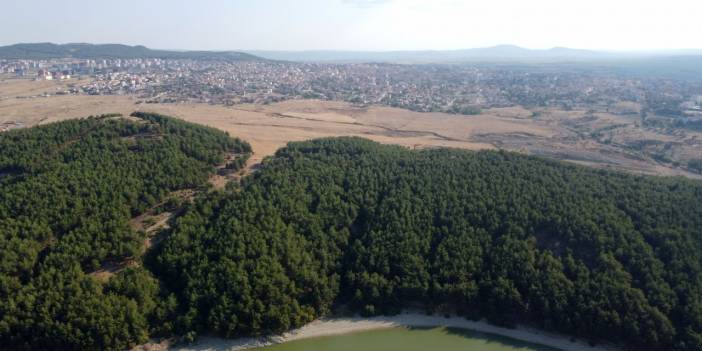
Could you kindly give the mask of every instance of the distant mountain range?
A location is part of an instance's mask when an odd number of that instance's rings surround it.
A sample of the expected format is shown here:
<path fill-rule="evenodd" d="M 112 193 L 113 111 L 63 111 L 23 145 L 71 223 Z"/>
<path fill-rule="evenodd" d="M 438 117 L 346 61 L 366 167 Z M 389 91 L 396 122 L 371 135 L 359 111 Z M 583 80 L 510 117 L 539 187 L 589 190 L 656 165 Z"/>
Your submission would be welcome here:
<path fill-rule="evenodd" d="M 434 62 L 474 62 L 479 61 L 502 62 L 541 62 L 611 60 L 652 57 L 692 55 L 702 55 L 702 50 L 651 51 L 645 52 L 613 52 L 586 50 L 557 47 L 549 49 L 529 49 L 511 45 L 501 45 L 490 47 L 458 50 L 418 51 L 247 51 L 254 55 L 273 60 L 331 62 L 396 62 L 411 63 Z"/>
<path fill-rule="evenodd" d="M 605 69 L 614 72 L 639 75 L 672 77 L 686 79 L 702 79 L 702 50 L 689 50 L 634 52 L 610 52 L 574 49 L 558 47 L 544 50 L 527 49 L 511 45 L 503 45 L 491 47 L 460 50 L 434 51 L 247 51 L 198 51 L 160 50 L 150 49 L 144 46 L 132 46 L 117 44 L 92 44 L 78 43 L 70 44 L 32 43 L 30 44 L 18 44 L 0 47 L 0 59 L 39 59 L 62 58 L 97 59 L 110 58 L 144 58 L 201 59 L 231 61 L 264 61 L 268 60 L 310 62 L 372 62 L 405 63 L 477 63 L 512 65 L 548 63 L 549 67 L 574 63 L 578 67 Z"/>
<path fill-rule="evenodd" d="M 80 43 L 64 44 L 42 43 L 23 43 L 0 47 L 0 59 L 41 59 L 64 58 L 94 59 L 115 58 L 127 59 L 132 58 L 159 58 L 182 59 L 206 59 L 235 61 L 248 60 L 262 60 L 261 58 L 246 53 L 231 51 L 216 52 L 212 51 L 178 51 L 156 50 L 141 46 L 132 46 L 117 44 L 92 44 Z"/>

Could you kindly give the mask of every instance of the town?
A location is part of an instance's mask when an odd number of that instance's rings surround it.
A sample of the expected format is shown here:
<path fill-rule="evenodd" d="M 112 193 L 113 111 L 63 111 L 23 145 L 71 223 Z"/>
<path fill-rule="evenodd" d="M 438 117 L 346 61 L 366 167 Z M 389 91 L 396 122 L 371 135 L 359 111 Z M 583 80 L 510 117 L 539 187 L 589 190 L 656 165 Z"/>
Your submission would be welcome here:
<path fill-rule="evenodd" d="M 383 105 L 423 112 L 443 112 L 467 115 L 478 114 L 482 109 L 517 105 L 536 107 L 581 108 L 623 114 L 652 114 L 696 121 L 702 117 L 702 83 L 666 78 L 619 75 L 592 69 L 571 69 L 567 67 L 549 67 L 538 65 L 508 66 L 481 64 L 417 64 L 413 65 L 380 63 L 302 63 L 262 60 L 254 61 L 237 61 L 143 58 L 113 59 L 0 60 L 0 73 L 18 78 L 44 80 L 75 80 L 81 83 L 59 94 L 110 95 L 135 95 L 144 103 L 194 102 L 227 105 L 251 103 L 265 104 L 292 99 L 338 100 L 364 105 Z M 622 101 L 633 102 L 626 106 Z"/>

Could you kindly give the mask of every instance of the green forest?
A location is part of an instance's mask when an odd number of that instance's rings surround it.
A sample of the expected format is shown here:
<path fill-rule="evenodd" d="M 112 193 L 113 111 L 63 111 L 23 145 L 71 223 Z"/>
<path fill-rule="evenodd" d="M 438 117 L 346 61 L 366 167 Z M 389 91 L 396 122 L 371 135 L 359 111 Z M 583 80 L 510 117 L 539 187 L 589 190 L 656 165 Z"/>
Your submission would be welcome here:
<path fill-rule="evenodd" d="M 242 156 L 225 164 L 225 169 L 240 170 L 251 151 L 249 144 L 212 129 L 153 114 L 136 114 L 128 119 L 105 115 L 0 134 L 0 345 L 15 350 L 122 350 L 151 338 L 178 335 L 187 341 L 204 334 L 232 338 L 281 332 L 304 324 L 320 316 L 340 311 L 371 315 L 399 313 L 403 308 L 420 308 L 433 313 L 452 313 L 509 327 L 524 324 L 596 342 L 610 342 L 631 350 L 702 350 L 702 182 L 617 173 L 506 152 L 441 149 L 415 151 L 356 138 L 335 138 L 292 143 L 264 161 L 259 170 L 221 191 L 206 190 L 207 178 L 230 152 Z M 128 220 L 164 200 L 175 190 L 205 188 L 175 219 L 163 242 L 140 257 L 144 234 L 129 228 Z M 138 258 L 140 265 L 123 270 L 104 283 L 89 275 L 108 260 Z"/>
<path fill-rule="evenodd" d="M 146 341 L 148 336 L 169 332 L 159 328 L 175 309 L 173 297 L 168 295 L 150 272 L 140 266 L 124 270 L 105 284 L 89 276 L 105 262 L 139 258 L 144 240 L 144 233 L 133 230 L 128 223 L 131 218 L 163 200 L 176 190 L 203 187 L 215 166 L 224 162 L 226 153 L 249 153 L 250 146 L 219 131 L 152 114 L 137 114 L 128 118 L 110 115 L 68 121 L 0 134 L 0 349 L 19 350 L 123 350 L 132 345 Z"/>
<path fill-rule="evenodd" d="M 608 172 L 505 152 L 473 152 L 445 149 L 414 151 L 353 138 L 340 138 L 290 144 L 264 163 L 261 171 L 247 178 L 238 191 L 212 194 L 191 207 L 156 256 L 153 270 L 176 295 L 179 312 L 174 327 L 179 333 L 214 333 L 226 337 L 277 332 L 300 325 L 341 306 L 366 315 L 398 313 L 403 307 L 421 307 L 435 313 L 453 312 L 472 319 L 485 318 L 498 325 L 513 326 L 518 322 L 595 341 L 608 341 L 632 350 L 702 350 L 702 183 L 682 179 L 647 177 Z"/>

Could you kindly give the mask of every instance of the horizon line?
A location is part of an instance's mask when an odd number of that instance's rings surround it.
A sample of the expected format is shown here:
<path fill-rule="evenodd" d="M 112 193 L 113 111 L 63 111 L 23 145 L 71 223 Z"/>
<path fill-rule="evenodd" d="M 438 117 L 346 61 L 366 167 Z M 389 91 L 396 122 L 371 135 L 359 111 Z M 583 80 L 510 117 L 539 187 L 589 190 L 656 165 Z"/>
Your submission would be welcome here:
<path fill-rule="evenodd" d="M 615 53 L 619 54 L 632 53 L 655 53 L 695 51 L 702 53 L 702 48 L 669 48 L 623 49 L 619 50 L 613 49 L 593 49 L 564 46 L 558 45 L 544 48 L 542 47 L 538 48 L 522 46 L 514 44 L 500 44 L 483 46 L 443 49 L 322 49 L 318 48 L 312 49 L 206 49 L 159 48 L 142 44 L 138 44 L 111 42 L 64 42 L 37 41 L 39 42 L 16 42 L 9 44 L 0 44 L 0 47 L 5 47 L 19 45 L 31 45 L 42 44 L 65 45 L 83 44 L 92 45 L 122 45 L 134 47 L 140 46 L 153 50 L 176 51 L 184 52 L 191 51 L 222 52 L 294 52 L 298 53 L 311 52 L 327 52 L 348 53 L 352 52 L 373 53 L 423 52 L 450 52 L 502 48 L 511 48 L 532 51 L 548 51 L 560 49 L 579 51 L 586 51 L 596 53 Z"/>

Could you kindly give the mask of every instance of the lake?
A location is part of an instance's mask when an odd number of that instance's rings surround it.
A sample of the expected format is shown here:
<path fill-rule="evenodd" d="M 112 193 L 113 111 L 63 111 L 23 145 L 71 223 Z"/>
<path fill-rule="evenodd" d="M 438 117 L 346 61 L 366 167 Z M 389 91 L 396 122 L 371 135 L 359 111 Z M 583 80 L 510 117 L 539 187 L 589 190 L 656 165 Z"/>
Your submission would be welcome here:
<path fill-rule="evenodd" d="M 340 335 L 299 340 L 256 349 L 258 351 L 386 351 L 391 350 L 414 351 L 558 351 L 553 348 L 532 344 L 498 336 L 459 329 L 447 328 L 392 328 Z"/>

